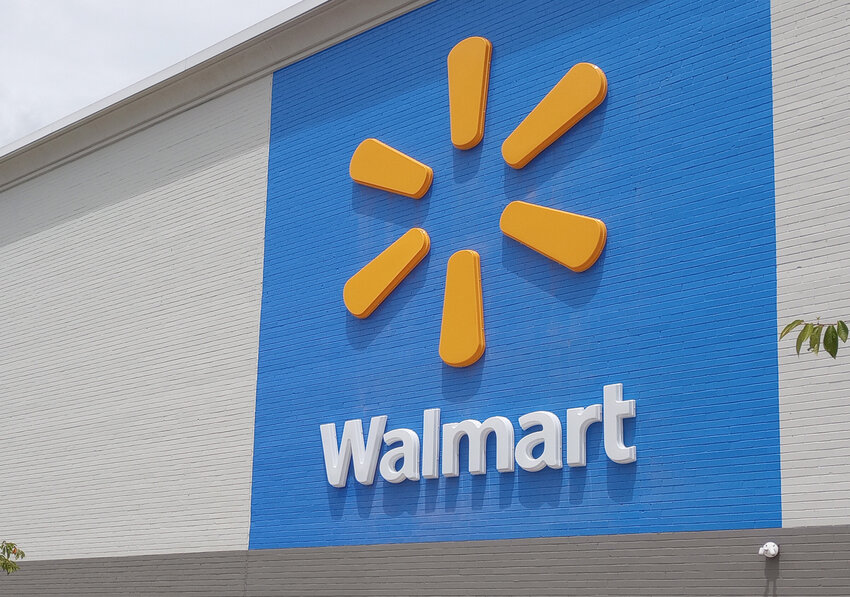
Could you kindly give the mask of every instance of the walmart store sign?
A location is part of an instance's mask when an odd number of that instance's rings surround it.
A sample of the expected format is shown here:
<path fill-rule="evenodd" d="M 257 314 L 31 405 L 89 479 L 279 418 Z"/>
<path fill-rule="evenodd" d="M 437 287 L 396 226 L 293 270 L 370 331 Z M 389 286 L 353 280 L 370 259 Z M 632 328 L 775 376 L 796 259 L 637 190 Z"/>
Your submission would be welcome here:
<path fill-rule="evenodd" d="M 569 467 L 586 466 L 586 435 L 588 427 L 594 423 L 603 423 L 605 452 L 612 461 L 623 465 L 636 461 L 636 447 L 624 445 L 623 419 L 635 417 L 635 400 L 623 400 L 623 384 L 612 384 L 603 387 L 603 404 L 593 404 L 583 408 L 571 408 L 566 411 L 567 443 L 564 451 L 561 419 L 550 411 L 535 411 L 518 417 L 520 426 L 524 431 L 532 429 L 515 443 L 513 422 L 502 416 L 491 416 L 482 422 L 472 419 L 443 424 L 441 432 L 440 408 L 424 410 L 422 438 L 415 430 L 404 428 L 386 430 L 387 415 L 371 417 L 368 438 L 364 438 L 362 419 L 345 421 L 341 440 L 337 438 L 336 424 L 328 423 L 320 425 L 325 467 L 328 481 L 334 487 L 345 488 L 350 468 L 353 464 L 355 478 L 363 485 L 372 485 L 377 471 L 389 483 L 439 478 L 442 461 L 442 476 L 457 477 L 460 472 L 460 445 L 463 438 L 468 439 L 468 471 L 474 475 L 486 474 L 488 435 L 495 434 L 496 468 L 500 473 L 514 472 L 515 464 L 527 471 L 534 472 L 545 468 L 562 469 L 564 452 Z M 389 448 L 381 458 L 380 453 L 384 444 Z"/>

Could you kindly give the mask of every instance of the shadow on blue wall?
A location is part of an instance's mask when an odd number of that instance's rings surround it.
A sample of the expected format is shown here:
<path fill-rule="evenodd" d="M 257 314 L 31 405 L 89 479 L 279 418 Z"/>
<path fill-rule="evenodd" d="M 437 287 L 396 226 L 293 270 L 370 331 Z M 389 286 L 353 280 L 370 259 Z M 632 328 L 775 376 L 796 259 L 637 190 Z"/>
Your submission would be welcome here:
<path fill-rule="evenodd" d="M 503 235 L 502 240 L 502 264 L 505 269 L 528 281 L 565 304 L 577 309 L 587 305 L 598 291 L 604 275 L 604 269 L 607 247 L 603 251 L 598 260 L 590 269 L 580 273 L 573 272 L 514 240 Z"/>
<path fill-rule="evenodd" d="M 506 163 L 503 165 L 504 175 L 504 194 L 507 201 L 520 199 L 532 202 L 540 202 L 549 206 L 570 211 L 570 198 L 552 195 L 548 196 L 541 196 L 539 189 L 557 175 L 563 174 L 569 176 L 565 171 L 569 170 L 580 157 L 595 146 L 604 132 L 605 118 L 610 99 L 606 96 L 605 101 L 570 129 L 567 133 L 554 142 L 522 169 L 515 169 Z"/>
<path fill-rule="evenodd" d="M 360 351 L 366 349 L 370 345 L 404 308 L 409 302 L 426 283 L 428 275 L 428 262 L 431 256 L 426 256 L 420 263 L 381 304 L 368 318 L 358 319 L 349 312 L 340 303 L 339 315 L 345 318 L 346 335 L 349 343 L 354 349 Z M 379 254 L 381 249 L 374 254 Z"/>
<path fill-rule="evenodd" d="M 475 397 L 481 386 L 487 356 L 486 352 L 476 363 L 464 368 L 456 368 L 443 364 L 441 368 L 441 389 L 443 397 L 452 402 L 460 402 L 467 401 Z"/>
<path fill-rule="evenodd" d="M 466 150 L 459 150 L 456 148 L 452 148 L 452 172 L 455 183 L 462 184 L 474 180 L 478 175 L 481 165 L 482 154 L 484 145 L 480 144 L 473 148 Z"/>
<path fill-rule="evenodd" d="M 391 194 L 384 191 L 368 187 L 351 182 L 351 204 L 355 212 L 361 215 L 412 228 L 424 225 L 430 207 L 431 189 L 419 200 Z"/>

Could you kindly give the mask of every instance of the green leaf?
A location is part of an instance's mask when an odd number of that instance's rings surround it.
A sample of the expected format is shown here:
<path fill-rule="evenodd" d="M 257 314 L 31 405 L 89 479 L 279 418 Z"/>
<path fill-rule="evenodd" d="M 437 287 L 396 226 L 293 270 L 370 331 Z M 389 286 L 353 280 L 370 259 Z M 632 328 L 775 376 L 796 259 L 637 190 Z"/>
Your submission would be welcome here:
<path fill-rule="evenodd" d="M 848 326 L 844 321 L 840 320 L 837 323 L 837 334 L 839 338 L 840 338 L 842 342 L 846 342 L 848 338 Z"/>
<path fill-rule="evenodd" d="M 810 349 L 816 356 L 819 352 L 821 341 L 821 336 L 823 329 L 823 325 L 816 325 L 813 330 L 810 336 Z"/>
<path fill-rule="evenodd" d="M 797 339 L 796 344 L 796 349 L 798 356 L 800 353 L 800 351 L 803 344 L 809 337 L 813 330 L 813 326 L 811 323 L 807 323 L 803 328 L 800 333 Z"/>
<path fill-rule="evenodd" d="M 790 323 L 784 328 L 779 337 L 779 340 L 781 340 L 789 333 L 800 324 L 805 323 L 801 318 Z"/>
<path fill-rule="evenodd" d="M 823 346 L 830 356 L 835 359 L 838 351 L 838 335 L 835 326 L 829 325 L 824 333 Z"/>

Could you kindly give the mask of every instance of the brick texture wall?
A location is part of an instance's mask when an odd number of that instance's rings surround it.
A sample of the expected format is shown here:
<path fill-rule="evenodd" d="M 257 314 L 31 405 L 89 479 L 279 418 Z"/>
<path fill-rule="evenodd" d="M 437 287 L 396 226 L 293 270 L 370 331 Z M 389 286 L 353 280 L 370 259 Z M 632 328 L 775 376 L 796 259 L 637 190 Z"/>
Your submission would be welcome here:
<path fill-rule="evenodd" d="M 770 527 L 781 525 L 780 483 L 770 7 L 768 2 L 606 2 L 598 5 L 567 2 L 435 2 L 277 72 L 273 83 L 264 281 L 258 378 L 251 548 Z M 637 463 L 622 466 L 606 459 L 599 424 L 589 431 L 587 467 L 496 473 L 491 442 L 487 475 L 437 479 L 390 484 L 379 477 L 374 485 L 331 489 L 324 473 L 319 425 L 388 414 L 388 428 L 422 429 L 422 409 L 440 407 L 444 423 L 502 415 L 515 422 L 524 413 L 542 409 L 556 414 L 601 401 L 603 384 L 623 383 L 626 398 L 637 402 L 637 418 L 626 423 L 626 442 L 637 445 Z M 506 165 L 500 151 L 503 140 L 572 65 L 586 60 L 602 67 L 609 81 L 606 101 L 520 171 Z M 516 199 L 599 218 L 608 226 L 608 243 L 598 263 L 577 275 L 501 234 L 498 221 L 504 206 Z M 462 248 L 480 253 L 487 352 L 474 366 L 459 370 L 442 364 L 437 352 L 447 260 Z M 450 143 L 446 57 L 455 43 L 471 35 L 482 35 L 494 43 L 484 141 L 471 151 L 456 150 Z M 367 320 L 355 319 L 343 306 L 342 289 L 347 279 L 414 225 L 429 231 L 431 253 Z M 367 137 L 376 137 L 434 168 L 434 182 L 426 196 L 417 201 L 354 184 L 347 171 L 353 150 Z"/>
<path fill-rule="evenodd" d="M 817 2 L 797 0 L 773 0 L 772 11 L 777 260 L 779 328 L 797 318 L 826 321 L 850 318 L 850 235 L 847 231 L 850 214 L 850 116 L 846 100 L 850 84 L 850 44 L 847 37 L 848 15 L 846 2 Z M 846 499 L 850 488 L 850 444 L 847 440 L 850 403 L 847 399 L 850 376 L 850 347 L 842 345 L 836 362 L 824 354 L 796 356 L 792 339 L 787 338 L 779 345 L 783 507 L 783 523 L 786 527 L 850 522 L 850 502 Z"/>
<path fill-rule="evenodd" d="M 848 547 L 847 527 L 325 548 L 248 552 L 272 78 L 267 76 L 0 194 L 0 399 L 2 399 L 2 440 L 12 453 L 0 463 L 0 538 L 12 538 L 28 549 L 28 568 L 11 579 L 14 594 L 493 594 L 845 595 L 848 580 L 840 555 Z M 770 17 L 776 229 L 777 329 L 795 317 L 848 318 L 850 112 L 844 106 L 850 80 L 846 2 L 772 0 Z M 359 215 L 352 244 L 341 243 L 334 266 L 341 281 L 408 226 L 439 222 L 430 264 L 401 286 L 393 305 L 363 328 L 340 309 L 338 343 L 357 352 L 377 347 L 389 361 L 436 357 L 443 263 L 453 249 L 474 248 L 478 233 L 455 224 L 471 220 L 483 180 L 505 181 L 513 193 L 544 202 L 573 191 L 570 180 L 546 191 L 546 184 L 558 179 L 559 158 L 573 164 L 616 124 L 617 85 L 602 117 L 573 132 L 576 144 L 552 147 L 528 181 L 503 168 L 488 169 L 475 153 L 432 161 L 440 167 L 435 186 L 450 178 L 456 192 L 450 204 L 439 204 L 436 193 L 411 207 L 349 186 L 333 199 Z M 844 384 L 850 377 L 848 346 L 835 362 L 823 355 L 795 357 L 790 340 L 778 346 L 779 430 L 781 434 L 782 526 L 842 525 L 849 522 L 850 451 L 845 424 L 850 419 Z M 508 339 L 526 347 L 512 390 L 533 374 L 541 358 L 564 360 L 564 371 L 550 375 L 546 384 L 587 375 L 587 362 L 604 362 L 605 346 L 591 342 L 586 362 L 552 340 L 588 332 L 562 311 L 578 311 L 603 287 L 598 276 L 580 282 L 524 256 L 521 249 L 501 240 L 493 221 L 490 251 L 504 257 L 483 261 L 489 350 L 484 360 L 491 368 L 503 363 L 499 345 Z M 451 150 L 447 141 L 414 143 L 425 129 L 445 126 L 445 108 L 426 112 L 419 100 L 442 83 L 444 51 L 431 66 L 406 71 L 402 54 L 375 61 L 399 76 L 382 83 L 377 100 L 401 94 L 398 105 L 375 103 L 375 97 L 344 97 L 350 129 L 330 124 L 336 138 L 395 135 L 389 140 L 422 159 Z M 462 480 L 454 494 L 456 528 L 470 529 L 477 511 L 504 500 L 531 512 L 537 520 L 555 508 L 575 508 L 579 498 L 639 504 L 645 489 L 672 481 L 643 470 L 647 477 L 616 473 L 608 483 L 592 467 L 584 484 L 572 479 L 562 501 L 540 480 L 507 487 L 494 470 L 487 481 Z M 419 537 L 433 540 L 443 507 L 453 497 L 444 487 L 419 493 L 397 486 L 395 494 L 329 494 L 322 477 L 307 488 L 337 518 L 347 516 L 360 527 L 425 513 Z M 514 403 L 467 400 L 482 384 L 482 372 L 467 372 L 460 382 L 436 375 L 431 392 L 455 409 L 452 418 L 588 404 L 599 397 L 579 386 L 576 403 L 547 404 L 532 386 Z M 492 85 L 516 85 L 516 97 L 493 97 L 487 152 L 498 151 L 496 133 L 508 132 L 523 113 L 498 111 L 518 96 L 529 106 L 563 73 L 562 64 L 540 67 L 530 49 L 517 68 L 494 75 Z M 280 512 L 287 506 L 267 485 L 257 493 L 266 505 L 257 521 L 260 532 L 271 530 L 259 547 L 304 539 L 357 544 L 360 534 L 323 534 L 321 523 L 287 536 Z M 391 367 L 376 375 L 356 374 L 344 389 L 357 397 L 337 414 L 338 421 L 393 411 L 400 403 L 383 400 L 375 407 L 371 392 L 401 383 Z M 494 32 L 524 11 L 524 39 L 529 49 L 546 40 L 533 38 L 551 17 L 543 2 L 513 8 L 491 23 Z M 580 37 L 584 25 L 648 9 L 636 2 L 576 10 L 566 27 Z M 571 195 L 571 209 L 618 220 L 598 199 L 620 187 L 622 179 L 603 180 L 597 195 Z M 510 329 L 495 324 L 518 314 L 491 284 L 497 268 L 512 287 L 533 298 Z M 294 104 L 305 118 L 285 132 L 294 138 L 322 125 L 317 104 Z M 753 555 L 761 541 L 777 536 L 784 554 L 773 564 Z M 617 274 L 618 227 L 613 227 L 604 272 Z M 268 366 L 297 346 L 290 337 L 270 344 Z M 311 89 L 277 75 L 281 92 L 308 97 Z M 657 339 L 653 328 L 614 326 L 630 337 Z M 510 587 L 515 561 L 527 562 L 526 585 Z M 268 437 L 286 438 L 273 411 L 265 411 Z M 316 159 L 298 163 L 272 177 L 316 171 Z M 314 89 L 330 84 L 339 73 L 318 71 L 309 79 Z M 663 515 L 642 517 L 638 531 L 657 530 Z M 280 471 L 281 445 L 259 472 Z M 635 272 L 652 268 L 651 252 L 638 254 Z M 520 514 L 508 512 L 501 520 L 517 529 L 525 528 Z M 293 214 L 305 208 L 296 194 L 283 196 Z M 381 75 L 374 62 L 360 64 L 362 77 Z M 635 98 L 650 111 L 653 100 L 650 87 Z M 659 359 L 648 355 L 645 379 L 652 379 Z M 275 279 L 274 292 L 306 282 Z M 764 325 L 762 341 L 773 342 L 773 320 Z M 523 48 L 495 46 L 496 59 Z M 588 520 L 597 526 L 606 522 L 599 507 Z M 533 567 L 541 561 L 557 570 L 547 576 Z M 440 583 L 424 588 L 410 583 L 440 577 Z M 728 353 L 734 339 L 722 340 L 715 349 Z M 306 347 L 321 328 L 305 328 Z M 304 512 L 304 502 L 291 501 L 293 516 Z M 395 540 L 409 540 L 411 531 L 400 527 Z M 401 30 L 390 41 L 400 47 L 407 37 Z M 363 120 L 364 111 L 375 110 L 382 119 Z M 268 370 L 271 385 L 289 388 Z M 605 381 L 601 376 L 587 379 L 588 389 Z M 310 415 L 293 403 L 287 413 Z M 490 567 L 482 566 L 481 553 L 491 554 Z M 641 425 L 663 425 L 645 415 Z M 387 567 L 398 584 L 386 585 Z M 67 563 L 68 558 L 110 558 Z M 647 189 L 632 188 L 636 201 Z M 688 352 L 684 338 L 674 349 Z"/>
<path fill-rule="evenodd" d="M 0 534 L 23 545 L 32 560 L 245 548 L 247 544 L 268 138 L 270 78 L 264 78 L 0 194 L 0 390 L 5 457 L 0 464 Z"/>

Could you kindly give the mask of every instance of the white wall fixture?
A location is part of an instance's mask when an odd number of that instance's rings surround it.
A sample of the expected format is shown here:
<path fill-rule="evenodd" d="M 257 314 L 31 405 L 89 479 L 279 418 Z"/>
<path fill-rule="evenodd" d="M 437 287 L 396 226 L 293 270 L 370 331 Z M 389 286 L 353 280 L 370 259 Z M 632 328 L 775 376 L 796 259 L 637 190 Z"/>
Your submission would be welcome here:
<path fill-rule="evenodd" d="M 403 428 L 391 430 L 384 434 L 384 442 L 389 446 L 399 442 L 403 445 L 388 450 L 380 460 L 379 468 L 381 476 L 390 483 L 398 483 L 405 480 L 418 481 L 420 477 L 419 472 L 419 459 L 420 443 L 419 436 L 412 430 Z M 396 468 L 399 461 L 403 462 L 401 468 Z"/>
<path fill-rule="evenodd" d="M 761 547 L 759 549 L 758 553 L 768 558 L 772 558 L 776 557 L 779 553 L 779 546 L 774 542 L 767 542 Z"/>
<path fill-rule="evenodd" d="M 560 421 L 554 413 L 543 411 L 537 411 L 520 416 L 519 423 L 523 431 L 538 426 L 542 429 L 527 434 L 518 441 L 515 450 L 515 456 L 517 464 L 526 471 L 533 472 L 539 471 L 546 467 L 557 469 L 562 469 L 562 426 Z M 533 449 L 539 445 L 543 445 L 543 452 L 537 458 L 533 454 Z"/>
<path fill-rule="evenodd" d="M 371 418 L 368 439 L 364 444 L 362 420 L 350 420 L 345 422 L 340 446 L 337 450 L 337 438 L 335 423 L 324 424 L 320 427 L 328 482 L 335 487 L 345 487 L 349 470 L 349 464 L 353 460 L 356 480 L 362 484 L 369 485 L 373 483 L 387 420 L 386 414 Z"/>
<path fill-rule="evenodd" d="M 618 384 L 605 385 L 603 389 L 604 435 L 604 445 L 607 456 L 613 461 L 620 464 L 630 463 L 636 461 L 636 446 L 625 446 L 623 439 L 623 419 L 635 417 L 636 409 L 634 400 L 623 400 L 623 384 Z"/>
<path fill-rule="evenodd" d="M 601 404 L 593 404 L 586 407 L 580 407 L 567 409 L 566 421 L 567 427 L 567 464 L 571 467 L 586 467 L 586 433 L 591 424 L 601 422 L 603 418 Z"/>
<path fill-rule="evenodd" d="M 514 428 L 510 420 L 502 416 L 492 416 L 481 422 L 473 419 L 469 419 L 455 423 L 443 424 L 442 472 L 444 477 L 457 477 L 460 471 L 459 456 L 461 439 L 466 437 L 468 442 L 468 471 L 475 476 L 486 474 L 487 459 L 486 455 L 487 437 L 492 432 L 496 437 L 496 457 L 497 471 L 501 473 L 514 471 Z"/>

